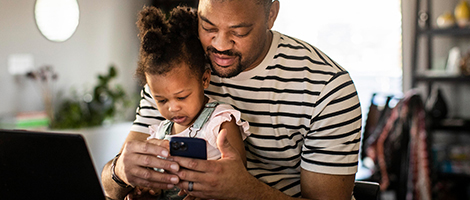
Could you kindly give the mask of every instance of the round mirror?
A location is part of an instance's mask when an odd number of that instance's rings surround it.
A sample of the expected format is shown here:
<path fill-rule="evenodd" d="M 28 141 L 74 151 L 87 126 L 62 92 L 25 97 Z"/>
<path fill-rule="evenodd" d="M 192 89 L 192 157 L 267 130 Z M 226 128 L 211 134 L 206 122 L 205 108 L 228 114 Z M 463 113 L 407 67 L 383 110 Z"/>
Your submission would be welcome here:
<path fill-rule="evenodd" d="M 78 4 L 76 0 L 36 0 L 35 7 L 35 17 L 36 23 L 40 31 L 48 40 L 56 42 L 62 42 L 68 39 L 72 36 L 76 29 L 78 25 L 79 21 L 79 8 Z"/>

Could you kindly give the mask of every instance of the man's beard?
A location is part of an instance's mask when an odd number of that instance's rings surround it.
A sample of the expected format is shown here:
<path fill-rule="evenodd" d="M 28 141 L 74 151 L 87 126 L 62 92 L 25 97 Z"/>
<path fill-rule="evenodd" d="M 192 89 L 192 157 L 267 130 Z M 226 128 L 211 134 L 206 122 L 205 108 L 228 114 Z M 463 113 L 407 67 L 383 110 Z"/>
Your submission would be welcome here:
<path fill-rule="evenodd" d="M 211 61 L 210 64 L 212 65 L 210 65 L 213 72 L 215 74 L 220 77 L 225 78 L 231 78 L 236 76 L 241 73 L 244 69 L 242 65 L 240 63 L 234 66 L 230 66 L 226 67 L 226 66 L 223 67 L 218 65 L 214 62 Z"/>
<path fill-rule="evenodd" d="M 206 51 L 208 54 L 213 53 L 230 56 L 236 56 L 238 59 L 238 64 L 234 66 L 221 66 L 216 63 L 210 59 L 210 56 L 208 56 L 208 60 L 210 60 L 211 69 L 212 69 L 213 73 L 223 78 L 229 78 L 234 77 L 241 73 L 245 68 L 241 62 L 241 58 L 242 58 L 240 53 L 231 51 L 232 50 L 223 51 L 219 51 L 214 48 L 215 47 L 209 46 L 208 46 Z"/>

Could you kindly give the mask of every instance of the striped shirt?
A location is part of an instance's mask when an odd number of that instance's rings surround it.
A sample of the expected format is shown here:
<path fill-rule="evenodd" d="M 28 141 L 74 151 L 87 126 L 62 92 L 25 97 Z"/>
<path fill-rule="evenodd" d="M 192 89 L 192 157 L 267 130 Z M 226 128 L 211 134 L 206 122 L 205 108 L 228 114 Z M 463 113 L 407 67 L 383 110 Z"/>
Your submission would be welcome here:
<path fill-rule="evenodd" d="M 262 63 L 254 69 L 243 72 L 233 78 L 222 78 L 212 74 L 209 88 L 205 91 L 207 95 L 219 101 L 228 103 L 241 112 L 243 120 L 249 121 L 251 134 L 245 141 L 245 146 L 247 153 L 247 170 L 258 179 L 290 196 L 301 197 L 300 174 L 301 169 L 324 174 L 347 175 L 355 174 L 357 170 L 358 152 L 360 144 L 361 122 L 361 108 L 356 90 L 348 72 L 315 47 L 303 41 L 273 31 L 273 41 L 269 51 Z M 132 130 L 148 134 L 148 125 L 158 123 L 163 119 L 156 109 L 155 101 L 151 97 L 149 89 L 147 85 L 142 91 L 142 98 Z"/>

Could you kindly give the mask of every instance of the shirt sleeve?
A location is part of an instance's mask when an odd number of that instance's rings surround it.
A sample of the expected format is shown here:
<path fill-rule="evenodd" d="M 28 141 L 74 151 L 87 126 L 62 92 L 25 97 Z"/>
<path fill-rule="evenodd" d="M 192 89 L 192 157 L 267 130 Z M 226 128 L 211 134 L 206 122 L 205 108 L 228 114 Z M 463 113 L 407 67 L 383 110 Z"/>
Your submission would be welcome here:
<path fill-rule="evenodd" d="M 356 90 L 352 81 L 348 73 L 343 70 L 331 78 L 327 83 L 321 92 L 315 105 L 314 111 L 311 121 L 311 127 L 304 140 L 301 157 L 301 167 L 306 170 L 315 172 L 329 174 L 348 175 L 357 173 L 358 154 L 360 143 L 362 121 L 360 104 Z"/>
<path fill-rule="evenodd" d="M 242 138 L 244 140 L 251 134 L 249 131 L 249 122 L 241 120 L 241 113 L 228 104 L 219 104 L 216 108 L 212 114 L 211 119 L 207 123 L 205 130 L 207 130 L 205 137 L 206 141 L 212 146 L 217 147 L 216 142 L 217 144 L 217 137 L 219 133 L 221 124 L 228 121 L 231 121 L 234 116 L 236 123 L 239 127 Z"/>
<path fill-rule="evenodd" d="M 153 99 L 149 88 L 146 84 L 141 91 L 141 100 L 140 100 L 138 108 L 136 110 L 136 117 L 134 122 L 130 130 L 132 131 L 139 132 L 147 134 L 149 134 L 150 131 L 148 127 L 151 125 L 160 124 L 160 122 L 165 120 L 157 109 L 157 107 L 154 99 Z"/>

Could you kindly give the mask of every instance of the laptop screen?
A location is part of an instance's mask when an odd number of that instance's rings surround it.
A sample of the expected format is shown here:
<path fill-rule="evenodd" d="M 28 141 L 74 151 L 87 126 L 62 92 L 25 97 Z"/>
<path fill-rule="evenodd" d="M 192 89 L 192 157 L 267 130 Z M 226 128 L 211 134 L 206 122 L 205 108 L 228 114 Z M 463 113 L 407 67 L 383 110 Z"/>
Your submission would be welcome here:
<path fill-rule="evenodd" d="M 105 199 L 103 191 L 85 142 L 82 136 L 78 134 L 67 134 L 14 130 L 0 130 L 0 193 L 1 199 Z"/>

